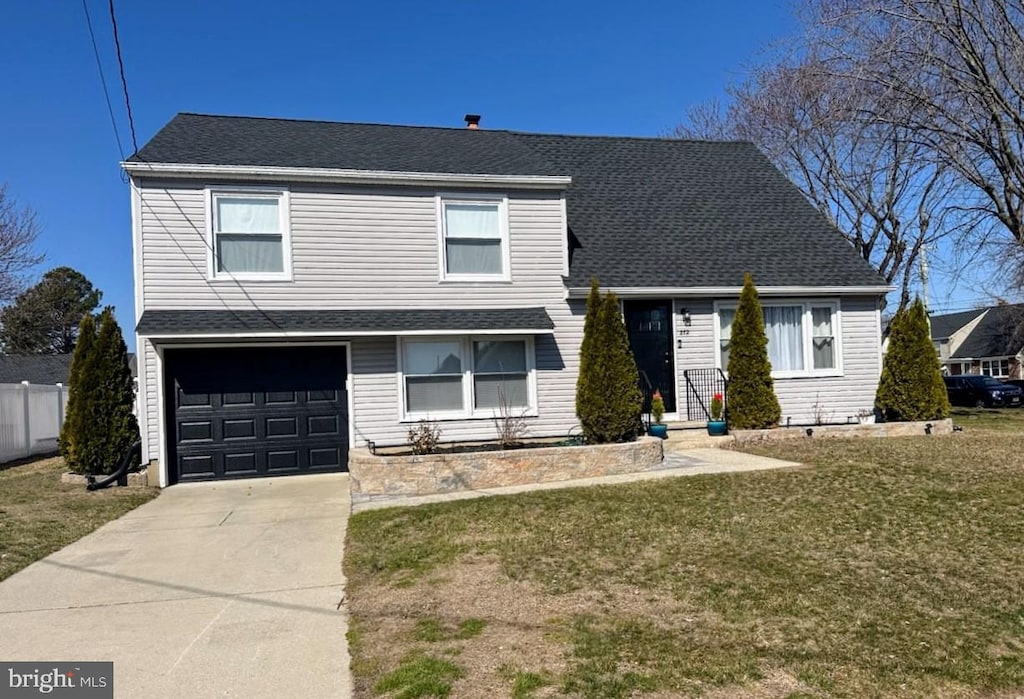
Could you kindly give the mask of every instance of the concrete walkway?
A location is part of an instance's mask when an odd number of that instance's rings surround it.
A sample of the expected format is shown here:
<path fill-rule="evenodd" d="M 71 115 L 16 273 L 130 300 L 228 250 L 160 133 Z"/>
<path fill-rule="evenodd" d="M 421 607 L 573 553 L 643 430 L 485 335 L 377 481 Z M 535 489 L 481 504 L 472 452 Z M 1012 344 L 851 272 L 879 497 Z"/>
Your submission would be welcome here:
<path fill-rule="evenodd" d="M 352 511 L 357 512 L 399 506 L 409 506 L 498 495 L 507 495 L 541 490 L 608 485 L 674 477 L 766 470 L 802 466 L 797 463 L 712 447 L 683 449 L 672 446 L 667 441 L 664 453 L 665 458 L 660 467 L 654 470 L 616 475 L 473 490 L 467 490 L 413 497 L 396 497 L 392 499 L 381 499 L 352 504 Z"/>
<path fill-rule="evenodd" d="M 181 485 L 165 490 L 158 498 L 0 583 L 0 660 L 113 660 L 115 697 L 347 697 L 351 695 L 344 605 L 338 609 L 344 588 L 341 559 L 349 506 L 347 474 Z"/>

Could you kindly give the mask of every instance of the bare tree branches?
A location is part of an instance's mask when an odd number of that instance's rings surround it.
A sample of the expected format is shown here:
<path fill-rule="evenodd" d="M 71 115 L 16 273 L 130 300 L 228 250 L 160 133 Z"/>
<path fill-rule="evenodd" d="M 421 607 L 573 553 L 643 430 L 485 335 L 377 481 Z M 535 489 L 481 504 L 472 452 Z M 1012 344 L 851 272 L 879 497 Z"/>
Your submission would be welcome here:
<path fill-rule="evenodd" d="M 754 70 L 746 83 L 730 89 L 731 105 L 724 111 L 711 104 L 694 109 L 679 135 L 719 138 L 723 136 L 751 139 L 802 188 L 807 197 L 845 233 L 855 248 L 901 290 L 901 307 L 909 298 L 910 272 L 924 250 L 942 236 L 955 236 L 960 246 L 974 249 L 1010 235 L 1024 245 L 1024 0 L 805 0 L 800 8 L 806 34 L 787 56 Z"/>
<path fill-rule="evenodd" d="M 0 184 L 0 303 L 12 300 L 25 286 L 25 273 L 42 261 L 44 256 L 35 251 L 34 246 L 40 230 L 34 214 L 30 209 L 18 207 L 8 194 L 6 184 Z"/>

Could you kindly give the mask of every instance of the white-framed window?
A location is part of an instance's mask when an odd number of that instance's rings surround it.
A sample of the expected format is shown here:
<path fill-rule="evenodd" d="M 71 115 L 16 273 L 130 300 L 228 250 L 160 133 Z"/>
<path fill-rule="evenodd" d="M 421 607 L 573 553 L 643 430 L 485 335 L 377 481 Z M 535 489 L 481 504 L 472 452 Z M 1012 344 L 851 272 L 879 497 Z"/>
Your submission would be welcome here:
<path fill-rule="evenodd" d="M 1008 378 L 1010 371 L 1009 360 L 1005 358 L 1001 359 L 981 360 L 980 362 L 981 374 L 999 378 Z"/>
<path fill-rule="evenodd" d="M 507 198 L 502 196 L 443 195 L 438 198 L 439 262 L 442 281 L 506 281 L 511 278 L 509 252 Z"/>
<path fill-rule="evenodd" d="M 280 280 L 290 278 L 291 269 L 289 219 L 289 195 L 286 190 L 246 189 L 208 190 L 208 211 L 210 250 L 210 278 L 219 278 Z"/>
<path fill-rule="evenodd" d="M 765 301 L 762 306 L 768 344 L 767 349 L 773 377 L 781 378 L 805 376 L 833 376 L 842 374 L 839 335 L 839 310 L 837 301 L 787 301 Z M 736 303 L 716 303 L 715 308 L 717 317 L 716 330 L 718 349 L 717 358 L 718 366 L 724 370 L 728 367 L 732 326 L 736 310 Z"/>
<path fill-rule="evenodd" d="M 401 412 L 404 420 L 469 418 L 473 417 L 494 418 L 506 407 L 518 415 L 536 415 L 536 394 L 533 338 L 528 336 L 461 336 L 457 337 L 403 338 L 399 340 Z"/>

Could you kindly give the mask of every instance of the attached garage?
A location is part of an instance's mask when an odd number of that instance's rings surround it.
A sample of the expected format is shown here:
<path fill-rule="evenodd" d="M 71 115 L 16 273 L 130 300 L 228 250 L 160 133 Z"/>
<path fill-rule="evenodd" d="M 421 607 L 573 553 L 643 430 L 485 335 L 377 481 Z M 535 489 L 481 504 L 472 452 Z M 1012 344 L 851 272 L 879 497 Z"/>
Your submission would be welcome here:
<path fill-rule="evenodd" d="M 173 483 L 207 480 L 343 471 L 348 467 L 349 430 L 346 347 L 336 346 L 164 349 L 164 391 L 169 482 Z"/>

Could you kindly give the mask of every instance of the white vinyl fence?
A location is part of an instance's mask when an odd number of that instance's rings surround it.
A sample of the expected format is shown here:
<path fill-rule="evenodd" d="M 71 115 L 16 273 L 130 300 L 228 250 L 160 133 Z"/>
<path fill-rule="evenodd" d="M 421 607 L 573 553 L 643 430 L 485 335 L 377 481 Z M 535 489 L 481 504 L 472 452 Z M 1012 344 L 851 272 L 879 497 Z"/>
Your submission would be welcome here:
<path fill-rule="evenodd" d="M 61 385 L 40 385 L 24 382 L 20 384 L 0 384 L 0 463 L 39 454 L 55 453 L 58 448 L 58 438 L 64 417 L 67 399 L 67 388 Z"/>

